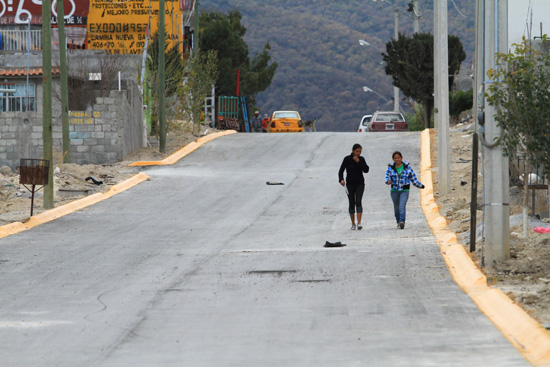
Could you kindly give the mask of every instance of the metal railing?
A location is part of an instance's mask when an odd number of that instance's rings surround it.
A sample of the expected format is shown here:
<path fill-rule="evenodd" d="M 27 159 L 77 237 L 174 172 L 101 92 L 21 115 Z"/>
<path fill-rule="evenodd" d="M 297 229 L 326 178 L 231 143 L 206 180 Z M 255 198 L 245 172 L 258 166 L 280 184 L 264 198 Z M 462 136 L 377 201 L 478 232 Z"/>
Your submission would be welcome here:
<path fill-rule="evenodd" d="M 537 197 L 536 190 L 548 190 L 548 178 L 544 173 L 544 169 L 539 165 L 532 165 L 529 170 L 524 156 L 516 156 L 514 157 L 510 157 L 509 164 L 509 169 L 510 175 L 509 177 L 510 187 L 516 186 L 524 190 L 524 186 L 527 182 L 528 187 L 531 191 L 531 200 L 532 216 L 536 216 L 536 211 Z"/>
<path fill-rule="evenodd" d="M 0 30 L 1 44 L 0 51 L 25 51 L 29 48 L 27 46 L 29 42 L 29 31 L 25 30 Z M 42 43 L 41 30 L 30 30 L 30 50 L 38 50 L 42 48 Z"/>
<path fill-rule="evenodd" d="M 543 168 L 539 165 L 532 165 L 528 173 L 527 170 L 525 157 L 521 156 L 517 156 L 513 157 L 510 157 L 509 162 L 510 178 L 510 186 L 516 186 L 523 187 L 524 183 L 527 182 L 530 188 L 539 189 L 545 189 L 548 185 L 548 179 L 544 173 Z"/>

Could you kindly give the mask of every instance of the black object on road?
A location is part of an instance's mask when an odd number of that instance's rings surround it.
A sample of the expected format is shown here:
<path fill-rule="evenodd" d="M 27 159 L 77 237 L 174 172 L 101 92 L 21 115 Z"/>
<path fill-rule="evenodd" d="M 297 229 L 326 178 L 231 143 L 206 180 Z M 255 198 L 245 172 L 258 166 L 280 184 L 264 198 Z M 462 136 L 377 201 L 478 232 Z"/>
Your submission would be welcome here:
<path fill-rule="evenodd" d="M 340 241 L 332 243 L 328 241 L 326 241 L 324 247 L 342 247 L 346 246 L 346 244 L 342 244 Z"/>
<path fill-rule="evenodd" d="M 273 182 L 269 181 L 265 183 L 268 185 L 284 185 L 284 183 L 280 182 Z"/>
<path fill-rule="evenodd" d="M 85 181 L 90 181 L 90 180 L 94 183 L 92 184 L 98 185 L 98 186 L 103 184 L 103 181 L 101 181 L 96 178 L 92 176 L 90 176 L 86 178 Z"/>

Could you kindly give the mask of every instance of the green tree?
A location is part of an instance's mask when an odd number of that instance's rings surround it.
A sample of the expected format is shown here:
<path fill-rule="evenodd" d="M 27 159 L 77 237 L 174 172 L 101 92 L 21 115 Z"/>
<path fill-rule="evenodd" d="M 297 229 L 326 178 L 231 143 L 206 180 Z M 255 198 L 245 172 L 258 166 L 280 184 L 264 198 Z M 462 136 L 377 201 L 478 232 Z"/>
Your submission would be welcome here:
<path fill-rule="evenodd" d="M 487 98 L 490 105 L 497 107 L 495 118 L 503 131 L 501 143 L 506 154 L 513 155 L 520 151 L 525 153 L 531 162 L 538 162 L 543 165 L 546 173 L 550 173 L 550 120 L 548 116 L 550 112 L 550 57 L 548 52 L 537 51 L 532 48 L 529 41 L 524 39 L 521 44 L 514 44 L 514 51 L 507 54 L 498 53 L 496 57 L 498 68 L 490 69 L 487 73 L 492 82 L 488 87 Z M 542 41 L 544 46 L 548 45 L 548 40 L 545 35 Z"/>
<path fill-rule="evenodd" d="M 449 99 L 449 113 L 452 118 L 458 119 L 460 114 L 464 111 L 466 111 L 473 108 L 473 91 L 471 88 L 467 91 L 457 91 L 453 93 L 448 93 L 450 94 Z"/>
<path fill-rule="evenodd" d="M 540 166 L 547 176 L 550 171 L 550 120 L 547 116 L 550 112 L 550 57 L 548 51 L 548 40 L 545 34 L 541 44 L 544 52 L 533 49 L 529 41 L 524 38 L 522 44 L 514 44 L 514 51 L 507 54 L 499 53 L 496 57 L 497 67 L 486 72 L 493 83 L 488 86 L 487 99 L 489 104 L 496 107 L 495 118 L 503 134 L 498 142 L 502 144 L 505 154 L 513 156 L 522 154 L 525 158 L 526 166 L 524 173 L 523 228 L 524 236 L 528 237 L 528 222 L 527 218 L 528 202 L 528 194 L 531 166 Z"/>
<path fill-rule="evenodd" d="M 205 53 L 200 51 L 196 52 L 187 59 L 187 70 L 183 85 L 180 89 L 180 98 L 182 105 L 182 109 L 184 113 L 189 119 L 193 121 L 193 130 L 194 134 L 199 134 L 200 114 L 204 105 L 205 99 L 211 90 L 218 76 L 217 63 L 217 52 L 212 50 Z"/>
<path fill-rule="evenodd" d="M 386 74 L 392 76 L 394 86 L 398 87 L 404 95 L 422 104 L 424 113 L 424 123 L 426 128 L 430 127 L 430 117 L 433 109 L 434 101 L 433 93 L 434 87 L 434 61 L 433 57 L 434 49 L 433 35 L 426 33 L 417 33 L 409 37 L 400 33 L 397 39 L 392 39 L 386 43 L 386 53 L 382 53 L 386 66 L 385 70 Z M 453 84 L 455 75 L 460 69 L 460 65 L 466 56 L 461 42 L 458 36 L 448 35 L 448 56 L 449 85 Z"/>
<path fill-rule="evenodd" d="M 151 90 L 146 104 L 151 108 L 151 115 L 152 133 L 158 133 L 158 119 L 159 115 L 158 96 L 158 66 L 159 40 L 159 34 L 158 32 L 153 35 L 147 50 L 147 57 L 146 61 L 147 73 L 147 84 Z M 186 56 L 181 53 L 177 45 L 165 51 L 165 72 L 166 76 L 165 87 L 165 96 L 169 97 L 177 95 L 179 89 L 183 80 L 186 63 Z M 167 98 L 163 107 L 172 116 L 177 112 L 172 109 L 173 105 L 170 101 L 170 98 Z"/>
<path fill-rule="evenodd" d="M 276 62 L 271 62 L 270 45 L 266 43 L 261 53 L 257 54 L 250 61 L 249 49 L 243 38 L 246 33 L 246 29 L 241 23 L 242 16 L 238 10 L 231 10 L 226 14 L 218 11 L 202 12 L 200 18 L 200 51 L 208 51 L 213 50 L 217 51 L 218 59 L 217 65 L 219 73 L 216 83 L 216 94 L 231 96 L 236 95 L 237 75 L 237 70 L 240 70 L 240 94 L 248 98 L 250 104 L 254 104 L 256 94 L 265 90 L 270 85 L 278 65 Z"/>

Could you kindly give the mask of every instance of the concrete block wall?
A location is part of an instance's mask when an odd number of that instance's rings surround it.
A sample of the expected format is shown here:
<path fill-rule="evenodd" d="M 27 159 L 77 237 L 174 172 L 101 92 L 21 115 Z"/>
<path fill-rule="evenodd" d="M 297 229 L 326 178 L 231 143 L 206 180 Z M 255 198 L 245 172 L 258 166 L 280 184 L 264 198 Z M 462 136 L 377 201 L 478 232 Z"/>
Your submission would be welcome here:
<path fill-rule="evenodd" d="M 120 91 L 111 91 L 109 97 L 98 97 L 91 110 L 87 111 L 71 111 L 70 121 L 71 163 L 84 164 L 109 164 L 123 160 L 126 155 L 143 146 L 143 124 L 142 97 L 135 83 L 127 83 L 127 89 Z M 37 102 L 38 112 L 0 112 L 0 166 L 8 165 L 13 169 L 19 166 L 19 159 L 24 158 L 41 159 L 43 155 L 42 122 L 42 90 L 40 85 L 36 82 Z M 63 163 L 61 118 L 58 104 L 53 112 L 52 132 L 53 138 L 54 164 Z M 53 100 L 54 105 L 59 102 Z"/>

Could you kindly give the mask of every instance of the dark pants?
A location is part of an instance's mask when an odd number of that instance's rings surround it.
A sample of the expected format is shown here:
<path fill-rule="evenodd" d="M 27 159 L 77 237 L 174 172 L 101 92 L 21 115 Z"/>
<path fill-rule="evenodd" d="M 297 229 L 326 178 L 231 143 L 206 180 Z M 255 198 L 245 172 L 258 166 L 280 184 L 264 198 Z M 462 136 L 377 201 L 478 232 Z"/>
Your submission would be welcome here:
<path fill-rule="evenodd" d="M 393 202 L 394 208 L 394 213 L 397 223 L 405 222 L 406 218 L 406 206 L 409 196 L 409 191 L 391 191 L 391 197 Z"/>
<path fill-rule="evenodd" d="M 355 212 L 360 213 L 364 212 L 363 211 L 361 200 L 364 192 L 365 184 L 351 184 L 347 183 L 346 185 L 349 203 L 349 213 L 354 214 Z"/>

